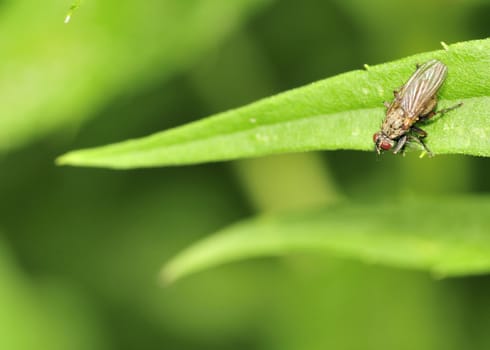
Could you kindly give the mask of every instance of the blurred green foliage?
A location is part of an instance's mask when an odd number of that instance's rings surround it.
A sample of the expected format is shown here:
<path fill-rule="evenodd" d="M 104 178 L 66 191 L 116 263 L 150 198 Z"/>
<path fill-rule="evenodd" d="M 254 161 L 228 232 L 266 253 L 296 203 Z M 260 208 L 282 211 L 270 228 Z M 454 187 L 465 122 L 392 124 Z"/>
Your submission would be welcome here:
<path fill-rule="evenodd" d="M 233 225 L 187 249 L 167 264 L 162 272 L 162 278 L 165 283 L 170 283 L 185 276 L 229 262 L 260 256 L 273 256 L 291 254 L 324 252 L 329 254 L 358 259 L 367 263 L 372 262 L 389 266 L 423 269 L 433 272 L 437 277 L 458 276 L 488 273 L 490 269 L 490 238 L 488 232 L 490 221 L 486 215 L 490 210 L 490 198 L 465 196 L 456 198 L 446 197 L 406 199 L 401 201 L 394 198 L 388 202 L 373 204 L 348 202 L 302 212 L 260 217 Z M 420 220 L 413 215 L 418 212 L 425 216 Z"/>
<path fill-rule="evenodd" d="M 485 1 L 356 1 L 286 0 L 276 1 L 174 0 L 143 2 L 85 0 L 68 25 L 62 24 L 70 1 L 36 2 L 1 1 L 0 128 L 2 156 L 0 178 L 1 247 L 0 254 L 0 348 L 15 349 L 279 349 L 486 349 L 490 346 L 490 301 L 490 280 L 485 276 L 435 281 L 429 274 L 381 267 L 325 256 L 292 256 L 239 263 L 202 273 L 167 288 L 158 286 L 157 275 L 162 263 L 191 243 L 231 223 L 254 214 L 334 202 L 342 197 L 350 201 L 389 201 L 395 196 L 447 195 L 489 192 L 487 159 L 451 156 L 420 160 L 415 157 L 386 157 L 377 163 L 372 153 L 336 152 L 246 161 L 175 168 L 114 172 L 106 170 L 55 168 L 52 159 L 68 150 L 138 137 L 189 122 L 260 98 L 345 71 L 438 48 L 439 41 L 456 42 L 488 36 L 490 7 Z M 414 218 L 421 220 L 430 213 L 415 213 Z M 312 185 L 301 194 L 305 181 Z"/>
<path fill-rule="evenodd" d="M 70 124 L 72 128 L 79 122 L 88 118 L 109 100 L 167 78 L 198 60 L 199 55 L 213 47 L 244 20 L 251 11 L 264 4 L 267 0 L 238 0 L 231 2 L 223 0 L 193 1 L 148 1 L 144 6 L 132 1 L 84 1 L 84 10 L 77 12 L 77 23 L 64 24 L 62 16 L 67 1 L 58 0 L 45 3 L 30 1 L 9 4 L 0 24 L 0 51 L 9 53 L 3 58 L 0 70 L 0 92 L 3 97 L 0 111 L 4 117 L 0 120 L 0 151 L 20 145 L 30 139 L 42 136 L 48 132 Z"/>

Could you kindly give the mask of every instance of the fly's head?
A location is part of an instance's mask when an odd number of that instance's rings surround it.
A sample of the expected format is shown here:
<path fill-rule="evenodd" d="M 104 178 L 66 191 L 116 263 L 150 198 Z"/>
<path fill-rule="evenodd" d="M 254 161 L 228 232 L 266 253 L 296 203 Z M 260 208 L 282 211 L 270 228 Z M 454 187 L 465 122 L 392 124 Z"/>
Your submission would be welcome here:
<path fill-rule="evenodd" d="M 375 144 L 375 149 L 378 154 L 381 154 L 382 151 L 387 151 L 391 149 L 395 146 L 395 141 L 391 139 L 386 135 L 383 132 L 379 131 L 373 135 L 373 141 Z"/>

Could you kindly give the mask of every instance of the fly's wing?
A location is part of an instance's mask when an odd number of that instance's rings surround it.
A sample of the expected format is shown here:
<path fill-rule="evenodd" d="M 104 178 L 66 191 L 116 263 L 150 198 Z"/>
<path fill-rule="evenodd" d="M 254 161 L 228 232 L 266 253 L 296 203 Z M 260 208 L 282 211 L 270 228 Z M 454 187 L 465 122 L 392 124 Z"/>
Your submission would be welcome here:
<path fill-rule="evenodd" d="M 444 81 L 447 73 L 447 67 L 439 61 L 435 60 L 432 60 L 419 67 L 402 88 L 399 93 L 400 103 L 408 118 L 415 120 L 423 111 L 427 106 L 428 102 L 433 98 Z"/>
<path fill-rule="evenodd" d="M 433 66 L 438 64 L 442 64 L 443 65 L 440 61 L 436 60 L 431 60 L 418 67 L 417 69 L 412 75 L 406 83 L 399 89 L 399 93 L 401 94 L 405 93 L 408 88 L 413 85 L 413 82 L 419 80 L 429 68 Z"/>

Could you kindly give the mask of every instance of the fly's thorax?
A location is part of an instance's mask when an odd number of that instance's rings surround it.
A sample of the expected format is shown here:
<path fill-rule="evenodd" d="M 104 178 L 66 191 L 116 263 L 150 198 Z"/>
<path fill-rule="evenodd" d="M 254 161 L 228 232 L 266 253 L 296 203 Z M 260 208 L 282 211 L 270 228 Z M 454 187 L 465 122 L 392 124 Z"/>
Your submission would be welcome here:
<path fill-rule="evenodd" d="M 405 113 L 402 108 L 398 107 L 399 108 L 392 108 L 387 111 L 386 117 L 382 125 L 382 132 L 386 135 L 391 139 L 395 139 L 405 134 L 407 130 L 403 128 L 404 122 L 407 117 Z"/>

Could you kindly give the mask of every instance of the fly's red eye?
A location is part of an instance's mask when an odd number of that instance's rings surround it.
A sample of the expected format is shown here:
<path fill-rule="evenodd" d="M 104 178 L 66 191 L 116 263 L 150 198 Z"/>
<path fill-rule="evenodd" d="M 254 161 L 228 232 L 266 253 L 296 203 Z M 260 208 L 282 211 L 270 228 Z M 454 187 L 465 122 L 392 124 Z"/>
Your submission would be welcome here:
<path fill-rule="evenodd" d="M 379 135 L 380 134 L 377 133 L 373 134 L 373 142 L 376 143 L 377 143 L 377 142 Z"/>
<path fill-rule="evenodd" d="M 392 148 L 392 144 L 388 142 L 384 141 L 380 144 L 381 149 L 385 150 L 386 151 L 391 149 Z"/>

